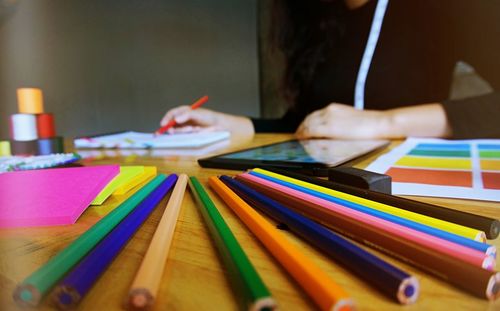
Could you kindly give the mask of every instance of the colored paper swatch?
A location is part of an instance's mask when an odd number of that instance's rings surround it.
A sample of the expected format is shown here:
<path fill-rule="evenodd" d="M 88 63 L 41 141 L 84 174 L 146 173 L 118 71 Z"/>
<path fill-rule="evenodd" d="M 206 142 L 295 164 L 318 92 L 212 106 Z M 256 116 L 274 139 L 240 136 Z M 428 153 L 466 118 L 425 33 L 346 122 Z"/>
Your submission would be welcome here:
<path fill-rule="evenodd" d="M 480 157 L 483 158 L 495 158 L 500 159 L 500 151 L 492 150 L 480 150 L 479 153 Z"/>
<path fill-rule="evenodd" d="M 120 166 L 120 172 L 97 196 L 92 202 L 91 205 L 100 205 L 104 203 L 104 202 L 117 188 L 128 185 L 132 182 L 134 182 L 133 179 L 144 172 L 144 166 Z"/>
<path fill-rule="evenodd" d="M 157 173 L 157 168 L 152 166 L 145 166 L 142 173 L 135 176 L 126 183 L 123 184 L 117 187 L 113 193 L 113 195 L 121 195 L 125 194 L 132 189 L 141 183 L 155 177 Z"/>
<path fill-rule="evenodd" d="M 408 156 L 404 156 L 395 163 L 396 166 L 415 167 L 425 168 L 450 169 L 471 169 L 471 163 L 470 159 L 443 158 L 425 157 Z"/>
<path fill-rule="evenodd" d="M 367 170 L 390 175 L 393 180 L 392 188 L 393 194 L 431 196 L 500 201 L 500 140 L 492 139 L 462 140 L 425 139 L 409 138 L 406 141 L 389 152 L 381 156 L 368 166 Z"/>
<path fill-rule="evenodd" d="M 481 150 L 493 150 L 500 151 L 500 144 L 478 144 L 478 149 Z"/>
<path fill-rule="evenodd" d="M 412 183 L 417 183 L 449 186 L 472 187 L 472 173 L 469 171 L 435 170 L 419 169 L 392 167 L 385 173 L 391 176 L 393 182 Z"/>
<path fill-rule="evenodd" d="M 444 157 L 470 157 L 470 151 L 466 150 L 443 150 L 435 149 L 437 150 L 427 149 L 421 149 L 415 148 L 417 149 L 414 149 L 408 153 L 409 155 L 422 156 Z"/>
<path fill-rule="evenodd" d="M 481 160 L 481 169 L 485 170 L 496 171 L 500 171 L 500 160 L 489 159 L 487 160 Z"/>
<path fill-rule="evenodd" d="M 500 190 L 500 171 L 499 173 L 489 172 L 483 172 L 482 174 L 483 184 L 484 188 L 489 189 L 496 189 Z"/>
<path fill-rule="evenodd" d="M 445 141 L 441 143 L 434 141 L 435 142 L 427 143 L 417 143 L 415 148 L 418 149 L 440 150 L 470 150 L 470 144 L 466 143 L 458 143 L 451 141 Z"/>
<path fill-rule="evenodd" d="M 119 165 L 107 165 L 105 166 L 96 166 L 69 168 L 48 169 L 27 171 L 11 172 L 0 174 L 0 227 L 19 227 L 60 225 L 73 224 L 97 195 L 119 172 Z"/>

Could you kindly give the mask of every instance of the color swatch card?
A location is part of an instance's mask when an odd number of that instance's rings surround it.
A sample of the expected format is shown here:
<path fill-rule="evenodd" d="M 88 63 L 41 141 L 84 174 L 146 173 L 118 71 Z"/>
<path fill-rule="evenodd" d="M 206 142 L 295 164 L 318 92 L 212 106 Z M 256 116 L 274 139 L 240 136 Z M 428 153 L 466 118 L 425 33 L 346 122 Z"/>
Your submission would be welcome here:
<path fill-rule="evenodd" d="M 74 140 L 75 148 L 161 148 L 198 148 L 230 138 L 230 133 L 226 131 L 201 132 L 157 135 L 150 133 L 144 133 L 129 131 L 120 133 L 86 138 L 79 138 Z"/>
<path fill-rule="evenodd" d="M 107 165 L 105 166 L 96 166 L 69 168 L 61 168 L 11 172 L 0 174 L 0 227 L 19 227 L 60 225 L 73 224 L 97 195 L 119 172 L 119 165 Z"/>
<path fill-rule="evenodd" d="M 390 175 L 393 181 L 393 194 L 462 198 L 483 200 L 500 201 L 500 140 L 485 139 L 481 140 L 454 140 L 409 138 L 405 142 L 388 153 L 380 157 L 368 166 L 367 170 Z"/>

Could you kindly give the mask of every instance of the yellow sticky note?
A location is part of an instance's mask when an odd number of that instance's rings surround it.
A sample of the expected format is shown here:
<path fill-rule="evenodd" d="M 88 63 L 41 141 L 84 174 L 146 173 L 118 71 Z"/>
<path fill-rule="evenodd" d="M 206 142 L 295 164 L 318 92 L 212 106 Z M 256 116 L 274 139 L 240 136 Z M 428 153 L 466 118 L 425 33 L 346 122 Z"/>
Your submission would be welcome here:
<path fill-rule="evenodd" d="M 481 160 L 481 169 L 483 170 L 487 170 L 500 171 L 500 160 Z"/>
<path fill-rule="evenodd" d="M 120 173 L 114 178 L 111 181 L 97 196 L 91 203 L 91 205 L 99 205 L 103 204 L 106 199 L 115 192 L 115 190 L 129 183 L 136 177 L 144 173 L 144 166 L 121 166 L 120 169 Z"/>
<path fill-rule="evenodd" d="M 157 172 L 157 168 L 152 166 L 145 166 L 143 172 L 140 174 L 133 177 L 132 179 L 116 188 L 114 192 L 113 191 L 113 195 L 122 195 L 126 193 L 136 186 L 143 182 L 156 176 Z"/>
<path fill-rule="evenodd" d="M 470 159 L 452 158 L 438 158 L 424 157 L 408 156 L 404 156 L 398 160 L 395 164 L 397 166 L 415 167 L 424 168 L 430 168 L 453 169 L 464 169 L 469 170 L 472 168 Z"/>
<path fill-rule="evenodd" d="M 11 152 L 10 143 L 9 141 L 0 141 L 0 156 L 11 156 Z"/>

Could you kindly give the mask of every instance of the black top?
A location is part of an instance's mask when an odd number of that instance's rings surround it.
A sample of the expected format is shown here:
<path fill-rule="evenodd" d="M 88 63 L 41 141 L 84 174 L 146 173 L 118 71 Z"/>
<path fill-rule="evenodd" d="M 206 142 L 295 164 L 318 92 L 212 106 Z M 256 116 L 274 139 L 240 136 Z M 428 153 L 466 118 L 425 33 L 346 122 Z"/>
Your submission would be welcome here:
<path fill-rule="evenodd" d="M 378 42 L 368 74 L 365 89 L 365 109 L 375 109 L 382 110 L 411 105 L 438 102 L 443 104 L 453 131 L 453 138 L 500 137 L 500 126 L 497 125 L 500 114 L 500 42 L 500 0 L 391 0 L 388 5 Z M 347 13 L 344 34 L 335 42 L 335 47 L 315 73 L 312 85 L 300 92 L 295 105 L 280 119 L 253 119 L 256 132 L 294 132 L 306 115 L 333 102 L 353 105 L 354 99 L 354 90 L 357 74 L 370 29 L 376 1 L 372 0 L 365 5 Z M 473 66 L 478 74 L 488 81 L 495 91 L 488 95 L 460 100 L 448 100 L 454 68 L 458 61 L 463 61 Z"/>

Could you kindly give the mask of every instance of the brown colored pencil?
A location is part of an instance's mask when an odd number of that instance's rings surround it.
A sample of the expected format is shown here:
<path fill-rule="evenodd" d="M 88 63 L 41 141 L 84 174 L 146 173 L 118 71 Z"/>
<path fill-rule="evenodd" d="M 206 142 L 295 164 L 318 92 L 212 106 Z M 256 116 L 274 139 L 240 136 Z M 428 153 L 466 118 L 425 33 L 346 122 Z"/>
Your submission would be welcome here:
<path fill-rule="evenodd" d="M 188 178 L 186 174 L 180 174 L 178 179 L 167 205 L 144 258 L 131 287 L 126 304 L 127 309 L 136 310 L 144 310 L 149 308 L 154 302 L 160 283 L 164 268 L 168 255 L 182 201 L 187 184 Z"/>
<path fill-rule="evenodd" d="M 436 252 L 409 241 L 384 232 L 370 226 L 366 226 L 346 217 L 331 214 L 326 210 L 308 201 L 293 197 L 282 192 L 272 189 L 253 181 L 237 176 L 236 179 L 286 206 L 295 210 L 355 240 L 385 252 L 419 268 L 435 275 L 464 290 L 479 297 L 494 300 L 500 296 L 500 273 L 493 271 L 489 271 L 457 259 L 448 255 Z"/>

